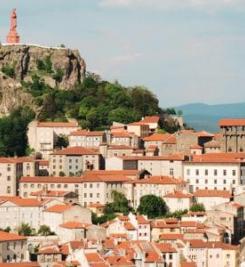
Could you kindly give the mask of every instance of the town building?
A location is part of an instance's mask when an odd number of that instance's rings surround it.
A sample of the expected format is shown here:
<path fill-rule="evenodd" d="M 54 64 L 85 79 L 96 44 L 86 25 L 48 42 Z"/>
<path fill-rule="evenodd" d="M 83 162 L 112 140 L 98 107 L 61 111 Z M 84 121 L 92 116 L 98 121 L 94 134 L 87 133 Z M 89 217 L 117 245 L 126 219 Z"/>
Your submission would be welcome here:
<path fill-rule="evenodd" d="M 48 155 L 52 153 L 54 148 L 55 148 L 56 142 L 59 136 L 64 136 L 68 137 L 71 133 L 79 129 L 78 122 L 74 120 L 73 121 L 65 122 L 46 122 L 32 121 L 28 126 L 28 134 L 27 132 L 29 146 L 37 152 L 40 152 L 45 159 L 48 159 Z"/>
<path fill-rule="evenodd" d="M 84 171 L 89 170 L 99 170 L 102 163 L 101 155 L 95 150 L 82 147 L 69 147 L 64 149 L 56 151 L 50 155 L 50 173 L 55 176 L 80 176 Z"/>

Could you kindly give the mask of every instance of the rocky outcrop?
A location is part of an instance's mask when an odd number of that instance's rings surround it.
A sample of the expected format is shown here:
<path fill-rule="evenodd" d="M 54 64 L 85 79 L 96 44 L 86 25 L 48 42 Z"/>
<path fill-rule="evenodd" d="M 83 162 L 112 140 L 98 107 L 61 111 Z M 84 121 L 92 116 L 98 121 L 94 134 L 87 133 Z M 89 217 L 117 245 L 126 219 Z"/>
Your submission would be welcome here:
<path fill-rule="evenodd" d="M 35 73 L 39 73 L 50 86 L 53 87 L 57 85 L 60 89 L 69 90 L 73 88 L 75 84 L 79 83 L 84 79 L 86 68 L 85 61 L 81 57 L 77 50 L 72 50 L 64 48 L 49 48 L 37 46 L 21 45 L 5 45 L 0 47 L 0 70 L 4 67 L 14 68 L 15 72 L 15 77 L 17 81 L 26 80 L 30 80 L 34 72 Z M 51 63 L 48 70 L 49 71 L 45 70 L 45 64 Z M 44 69 L 40 68 L 44 65 Z M 54 76 L 58 74 L 58 78 Z"/>
<path fill-rule="evenodd" d="M 36 46 L 24 45 L 4 45 L 0 47 L 0 115 L 6 115 L 14 109 L 24 105 L 28 105 L 37 111 L 32 95 L 22 88 L 22 81 L 31 82 L 34 75 L 38 75 L 44 82 L 52 88 L 56 87 L 62 90 L 71 90 L 78 83 L 82 82 L 85 76 L 86 66 L 84 61 L 77 50 L 72 50 L 64 48 L 48 48 Z"/>

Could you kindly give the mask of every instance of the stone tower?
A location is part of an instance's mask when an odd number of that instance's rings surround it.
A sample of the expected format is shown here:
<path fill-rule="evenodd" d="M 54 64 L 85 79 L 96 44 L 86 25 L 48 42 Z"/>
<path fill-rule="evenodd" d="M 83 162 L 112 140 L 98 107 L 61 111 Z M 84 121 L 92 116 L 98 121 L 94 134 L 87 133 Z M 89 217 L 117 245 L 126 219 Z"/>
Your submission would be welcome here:
<path fill-rule="evenodd" d="M 17 16 L 16 9 L 13 9 L 11 13 L 10 22 L 10 30 L 7 36 L 7 43 L 12 44 L 19 43 L 20 41 L 20 37 L 17 32 Z"/>

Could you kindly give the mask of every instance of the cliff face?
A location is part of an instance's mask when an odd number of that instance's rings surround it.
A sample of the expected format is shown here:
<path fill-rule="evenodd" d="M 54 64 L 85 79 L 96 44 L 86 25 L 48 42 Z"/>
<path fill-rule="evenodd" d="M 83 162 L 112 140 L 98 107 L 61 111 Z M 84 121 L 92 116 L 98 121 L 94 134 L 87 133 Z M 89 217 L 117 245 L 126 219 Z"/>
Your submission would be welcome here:
<path fill-rule="evenodd" d="M 62 90 L 71 90 L 75 84 L 82 82 L 85 76 L 86 66 L 85 62 L 81 57 L 78 51 L 62 48 L 48 48 L 36 46 L 22 45 L 5 45 L 0 47 L 0 115 L 4 115 L 10 112 L 14 108 L 27 104 L 33 106 L 33 101 L 32 96 L 22 90 L 22 81 L 31 82 L 33 75 L 37 75 L 42 79 L 52 88 L 57 87 Z"/>

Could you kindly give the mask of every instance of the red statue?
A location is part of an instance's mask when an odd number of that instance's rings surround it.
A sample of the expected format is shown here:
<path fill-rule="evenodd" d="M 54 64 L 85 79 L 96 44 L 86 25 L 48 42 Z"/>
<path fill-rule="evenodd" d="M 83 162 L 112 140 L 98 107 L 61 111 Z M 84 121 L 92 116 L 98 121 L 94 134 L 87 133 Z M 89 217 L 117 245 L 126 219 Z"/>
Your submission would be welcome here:
<path fill-rule="evenodd" d="M 17 16 L 16 9 L 13 9 L 11 15 L 10 30 L 8 35 L 7 36 L 7 43 L 13 44 L 14 43 L 18 43 L 20 42 L 20 38 L 17 32 Z"/>

